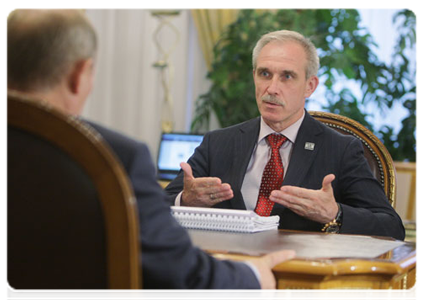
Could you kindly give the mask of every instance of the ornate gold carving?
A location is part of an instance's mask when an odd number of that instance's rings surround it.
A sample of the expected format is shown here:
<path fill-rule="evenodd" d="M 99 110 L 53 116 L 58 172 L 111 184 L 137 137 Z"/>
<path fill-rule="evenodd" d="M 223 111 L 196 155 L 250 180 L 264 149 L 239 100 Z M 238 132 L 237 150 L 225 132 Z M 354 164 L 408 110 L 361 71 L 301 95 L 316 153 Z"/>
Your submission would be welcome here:
<path fill-rule="evenodd" d="M 406 300 L 407 298 L 407 277 L 408 277 L 406 273 L 402 279 L 401 294 L 399 299 L 397 300 Z"/>
<path fill-rule="evenodd" d="M 329 288 L 326 290 L 325 299 L 328 299 L 329 294 L 330 295 L 363 295 L 365 296 L 364 300 L 373 300 L 373 289 L 371 288 L 351 287 L 338 287 L 336 288 Z"/>
<path fill-rule="evenodd" d="M 292 300 L 292 297 L 293 295 L 304 296 L 306 297 L 306 300 L 312 300 L 313 292 L 311 288 L 299 287 L 287 287 L 285 290 L 285 300 Z"/>
<path fill-rule="evenodd" d="M 406 300 L 407 298 L 407 282 L 408 274 L 405 274 L 400 283 L 401 294 L 399 296 L 398 300 Z M 420 285 L 419 278 L 419 270 L 416 270 L 416 275 L 414 279 L 414 296 L 417 300 L 418 295 L 419 283 Z M 393 290 L 392 286 L 390 286 L 386 294 L 386 298 L 387 300 L 391 300 L 392 298 L 392 290 Z"/>
<path fill-rule="evenodd" d="M 319 121 L 330 127 L 341 130 L 350 134 L 361 140 L 363 144 L 374 156 L 378 163 L 380 175 L 380 180 L 389 201 L 395 209 L 396 193 L 396 173 L 392 158 L 386 148 L 378 138 L 368 129 L 356 121 L 344 116 L 326 112 L 310 111 L 309 114 Z"/>

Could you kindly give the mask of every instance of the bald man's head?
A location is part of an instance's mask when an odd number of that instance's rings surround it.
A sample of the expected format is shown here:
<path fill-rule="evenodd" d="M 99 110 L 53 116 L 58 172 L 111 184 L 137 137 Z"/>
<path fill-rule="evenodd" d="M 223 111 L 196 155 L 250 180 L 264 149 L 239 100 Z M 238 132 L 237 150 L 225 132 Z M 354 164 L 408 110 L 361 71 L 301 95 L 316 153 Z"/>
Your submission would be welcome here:
<path fill-rule="evenodd" d="M 72 66 L 79 61 L 94 58 L 97 46 L 96 34 L 92 26 L 82 12 L 78 10 L 15 10 L 9 15 L 8 22 L 8 88 L 28 92 L 46 91 L 58 84 L 69 71 Z"/>

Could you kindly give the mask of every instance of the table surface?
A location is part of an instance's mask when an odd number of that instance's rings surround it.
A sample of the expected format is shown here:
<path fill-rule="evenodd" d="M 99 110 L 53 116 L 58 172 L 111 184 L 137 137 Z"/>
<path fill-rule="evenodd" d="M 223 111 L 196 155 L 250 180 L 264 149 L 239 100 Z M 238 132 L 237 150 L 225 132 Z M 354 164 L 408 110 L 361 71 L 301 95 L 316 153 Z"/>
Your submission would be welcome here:
<path fill-rule="evenodd" d="M 356 235 L 332 234 L 279 230 L 274 230 L 255 233 L 238 233 L 189 229 L 189 233 L 194 245 L 218 257 L 242 260 L 242 259 L 258 257 L 273 251 L 285 249 L 292 249 L 296 251 L 297 257 L 290 261 L 275 266 L 274 271 L 294 271 L 298 273 L 331 274 L 371 273 L 400 274 L 416 266 L 416 244 L 411 242 L 402 242 L 387 238 Z M 343 251 L 347 254 L 342 255 Z"/>

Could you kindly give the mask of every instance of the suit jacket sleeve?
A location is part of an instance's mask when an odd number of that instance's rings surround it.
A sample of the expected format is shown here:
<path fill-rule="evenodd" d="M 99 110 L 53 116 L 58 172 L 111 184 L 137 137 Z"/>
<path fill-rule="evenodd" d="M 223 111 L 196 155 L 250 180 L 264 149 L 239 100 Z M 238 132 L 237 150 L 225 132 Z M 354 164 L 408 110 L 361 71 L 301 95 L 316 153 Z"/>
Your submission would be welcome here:
<path fill-rule="evenodd" d="M 380 183 L 373 175 L 364 154 L 362 142 L 353 136 L 342 134 L 313 119 L 310 115 L 307 114 L 300 129 L 293 149 L 290 163 L 283 185 L 290 185 L 317 190 L 321 188 L 323 178 L 329 174 L 335 174 L 335 179 L 332 184 L 335 199 L 341 205 L 343 213 L 341 233 L 387 236 L 402 240 L 405 234 L 401 219 L 390 204 Z M 288 229 L 321 231 L 322 224 L 303 218 L 280 205 L 275 205 L 274 211 L 282 216 L 280 225 Z M 307 141 L 315 143 L 315 151 L 308 151 L 304 146 Z"/>
<path fill-rule="evenodd" d="M 339 186 L 336 197 L 341 203 L 343 214 L 341 233 L 355 233 L 384 236 L 390 236 L 403 241 L 405 234 L 401 219 L 389 203 L 382 187 L 378 181 L 372 175 L 364 154 L 361 142 L 356 139 L 352 139 L 350 144 L 345 149 L 345 154 L 341 161 L 342 166 L 340 174 Z"/>
<path fill-rule="evenodd" d="M 155 178 L 155 169 L 147 146 L 98 126 L 95 126 L 112 147 L 124 166 L 132 183 L 134 192 L 137 199 L 139 213 L 141 248 L 141 257 L 144 287 L 157 289 L 170 288 L 193 289 L 191 288 L 207 289 L 211 288 L 218 289 L 260 288 L 259 282 L 250 267 L 243 263 L 217 260 L 192 245 L 189 235 L 177 222 L 171 215 L 169 206 L 165 201 L 165 195 Z"/>

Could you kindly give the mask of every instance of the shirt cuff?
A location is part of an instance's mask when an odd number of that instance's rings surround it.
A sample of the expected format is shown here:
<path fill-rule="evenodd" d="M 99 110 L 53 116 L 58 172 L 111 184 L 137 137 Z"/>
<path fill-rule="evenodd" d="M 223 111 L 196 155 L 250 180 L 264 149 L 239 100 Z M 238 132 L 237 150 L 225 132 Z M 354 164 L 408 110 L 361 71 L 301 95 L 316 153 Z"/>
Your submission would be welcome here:
<path fill-rule="evenodd" d="M 176 196 L 174 206 L 181 206 L 181 202 L 182 192 L 181 192 Z"/>
<path fill-rule="evenodd" d="M 261 277 L 259 272 L 255 265 L 248 261 L 243 261 L 243 263 L 244 263 L 248 266 L 249 266 L 252 271 L 256 277 L 260 285 L 261 283 Z"/>

